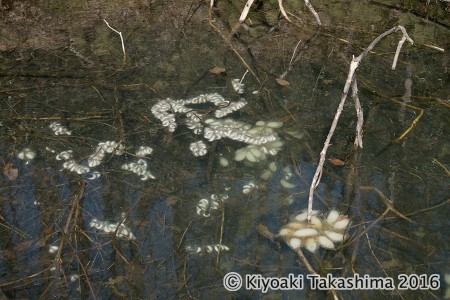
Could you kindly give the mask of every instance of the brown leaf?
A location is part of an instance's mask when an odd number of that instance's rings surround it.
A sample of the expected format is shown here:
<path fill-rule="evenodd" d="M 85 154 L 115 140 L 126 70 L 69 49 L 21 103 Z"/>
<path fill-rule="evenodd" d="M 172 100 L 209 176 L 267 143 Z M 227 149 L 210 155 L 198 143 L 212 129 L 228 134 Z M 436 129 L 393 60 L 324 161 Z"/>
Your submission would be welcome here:
<path fill-rule="evenodd" d="M 286 86 L 290 84 L 288 81 L 281 78 L 277 78 L 276 80 L 278 83 L 279 84 L 283 86 Z"/>
<path fill-rule="evenodd" d="M 13 168 L 11 163 L 6 163 L 3 170 L 3 174 L 7 179 L 12 181 L 16 180 L 16 179 L 18 175 L 18 169 L 14 168 Z"/>
<path fill-rule="evenodd" d="M 329 158 L 328 161 L 335 166 L 344 166 L 345 164 L 345 162 L 339 159 L 335 158 Z"/>
<path fill-rule="evenodd" d="M 220 66 L 217 66 L 213 68 L 208 71 L 210 72 L 217 75 L 224 73 L 226 73 L 226 69 L 225 68 Z"/>

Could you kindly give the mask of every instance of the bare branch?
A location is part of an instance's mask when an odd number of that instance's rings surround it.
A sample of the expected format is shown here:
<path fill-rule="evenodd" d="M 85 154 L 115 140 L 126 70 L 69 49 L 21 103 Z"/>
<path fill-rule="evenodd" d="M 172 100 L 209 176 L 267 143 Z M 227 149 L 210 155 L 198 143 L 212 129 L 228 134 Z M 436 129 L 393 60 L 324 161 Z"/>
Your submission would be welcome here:
<path fill-rule="evenodd" d="M 279 7 L 280 11 L 285 18 L 290 22 L 292 22 L 287 15 L 285 9 L 284 11 L 283 2 L 282 4 L 283 0 L 278 0 Z"/>
<path fill-rule="evenodd" d="M 313 6 L 310 4 L 309 0 L 304 0 L 305 4 L 310 11 L 314 16 L 315 17 L 318 24 L 320 26 L 322 25 L 318 14 L 315 10 Z"/>
<path fill-rule="evenodd" d="M 355 78 L 352 85 L 352 98 L 354 99 L 356 111 L 357 118 L 356 135 L 354 143 L 355 149 L 359 148 L 363 148 L 362 136 L 364 116 L 363 118 L 363 112 L 359 99 L 358 93 L 357 82 L 356 78 Z"/>
<path fill-rule="evenodd" d="M 239 19 L 240 22 L 243 22 L 246 18 L 249 12 L 249 10 L 254 1 L 255 0 L 248 0 L 243 10 Z"/>
<path fill-rule="evenodd" d="M 310 220 L 312 214 L 313 198 L 314 192 L 320 181 L 322 175 L 326 154 L 336 127 L 344 106 L 350 87 L 353 86 L 353 92 L 352 96 L 356 105 L 358 120 L 356 132 L 358 133 L 354 144 L 362 148 L 362 126 L 363 120 L 362 111 L 357 94 L 357 86 L 355 76 L 355 72 L 362 60 L 375 46 L 378 42 L 386 36 L 401 29 L 403 35 L 402 39 L 403 41 L 397 48 L 396 54 L 394 58 L 394 64 L 395 64 L 400 50 L 404 40 L 408 40 L 411 44 L 413 41 L 408 35 L 404 27 L 400 26 L 396 26 L 380 35 L 357 57 L 352 59 L 348 75 L 341 98 L 341 100 L 338 107 L 330 129 L 321 152 L 319 163 L 313 178 L 310 188 L 308 203 L 308 215 L 307 219 Z M 305 0 L 305 3 L 309 1 Z"/>

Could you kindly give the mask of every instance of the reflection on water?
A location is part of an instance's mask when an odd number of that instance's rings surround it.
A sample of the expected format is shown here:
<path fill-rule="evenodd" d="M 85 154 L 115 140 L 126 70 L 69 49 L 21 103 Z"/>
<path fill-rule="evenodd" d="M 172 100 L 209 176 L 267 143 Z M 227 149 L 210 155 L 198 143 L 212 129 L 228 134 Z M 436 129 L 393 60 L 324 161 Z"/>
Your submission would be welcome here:
<path fill-rule="evenodd" d="M 278 5 L 269 1 L 250 13 L 249 20 L 228 43 L 208 24 L 208 7 L 205 3 L 155 4 L 125 7 L 105 9 L 110 25 L 123 31 L 129 59 L 124 64 L 119 40 L 91 10 L 75 3 L 71 13 L 53 5 L 34 8 L 44 16 L 53 14 L 55 26 L 66 26 L 69 43 L 58 31 L 50 44 L 26 38 L 22 48 L 0 41 L 2 61 L 0 85 L 0 155 L 2 167 L 0 190 L 1 215 L 0 289 L 7 298 L 227 298 L 263 298 L 261 290 L 225 291 L 222 280 L 226 273 L 260 274 L 266 277 L 311 274 L 302 259 L 274 234 L 307 206 L 309 188 L 324 140 L 339 101 L 351 56 L 359 54 L 379 33 L 399 23 L 405 26 L 417 46 L 404 46 L 396 72 L 389 69 L 397 37 L 390 36 L 365 59 L 358 72 L 358 83 L 365 116 L 363 150 L 351 153 L 356 123 L 352 101 L 347 102 L 327 157 L 343 160 L 343 167 L 327 162 L 315 196 L 314 208 L 327 215 L 334 209 L 351 217 L 350 239 L 335 250 L 319 249 L 304 256 L 316 273 L 348 278 L 356 274 L 397 278 L 397 274 L 440 274 L 439 290 L 336 291 L 341 298 L 439 298 L 445 294 L 444 274 L 450 273 L 448 242 L 448 118 L 448 58 L 430 46 L 448 46 L 448 25 L 440 18 L 444 3 L 427 4 L 430 21 L 424 24 L 416 10 L 410 12 L 379 3 L 342 5 L 335 3 L 316 4 L 322 17 L 328 21 L 316 39 L 309 40 L 315 33 L 314 23 L 306 10 L 285 4 L 288 11 L 302 11 L 303 28 L 278 20 Z M 222 95 L 225 102 L 240 103 L 237 109 L 175 101 L 155 119 L 155 106 L 163 99 L 193 99 L 199 95 Z M 216 28 L 228 33 L 241 9 L 220 0 L 214 14 Z M 278 290 L 267 293 L 270 298 L 331 298 L 330 292 L 313 290 L 306 280 L 303 290 Z M 242 77 L 248 69 L 229 47 L 233 47 L 256 73 L 245 75 L 243 94 L 238 94 L 231 81 Z M 300 38 L 298 57 L 281 84 L 274 79 L 285 71 Z M 179 125 L 170 133 L 168 127 L 177 102 L 184 112 L 175 116 Z M 258 134 L 277 140 L 271 149 L 268 142 L 248 142 Z M 13 22 L 26 8 L 17 6 L 6 12 Z M 219 109 L 234 121 L 217 121 L 214 111 Z M 398 142 L 394 141 L 417 119 L 417 124 Z M 226 125 L 228 129 L 220 140 L 213 135 Z M 136 156 L 140 146 L 150 147 L 154 150 Z M 55 22 L 60 16 L 68 20 L 66 25 Z M 43 20 L 29 17 L 40 26 Z M 73 18 L 85 14 L 78 24 Z M 371 9 L 358 10 L 365 4 Z"/>

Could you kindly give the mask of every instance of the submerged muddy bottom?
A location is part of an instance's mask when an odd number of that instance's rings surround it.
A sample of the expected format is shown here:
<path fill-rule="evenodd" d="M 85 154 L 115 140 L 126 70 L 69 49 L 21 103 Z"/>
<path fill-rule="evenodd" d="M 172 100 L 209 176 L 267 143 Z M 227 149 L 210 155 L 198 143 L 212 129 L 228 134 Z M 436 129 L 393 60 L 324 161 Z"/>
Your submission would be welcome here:
<path fill-rule="evenodd" d="M 405 9 L 380 3 L 361 4 L 313 3 L 325 25 L 318 34 L 310 12 L 301 4 L 284 3 L 287 10 L 300 16 L 292 25 L 279 17 L 277 1 L 256 5 L 233 37 L 229 36 L 244 4 L 219 1 L 209 17 L 208 5 L 200 1 L 120 3 L 114 4 L 74 2 L 69 8 L 44 3 L 37 7 L 13 0 L 2 8 L 3 24 L 0 54 L 3 62 L 0 71 L 0 171 L 0 289 L 6 298 L 172 299 L 177 298 L 275 298 L 349 299 L 382 297 L 423 299 L 445 297 L 448 284 L 444 277 L 450 273 L 449 255 L 448 122 L 448 59 L 441 50 L 448 51 L 448 25 L 443 17 L 447 4 L 441 2 Z M 303 221 L 310 187 L 324 142 L 339 102 L 352 55 L 358 56 L 376 36 L 398 24 L 405 26 L 415 45 L 404 45 L 395 71 L 389 69 L 400 34 L 388 36 L 366 57 L 357 72 L 359 96 L 364 112 L 363 149 L 353 151 L 356 120 L 353 100 L 349 97 L 329 148 L 321 181 L 313 198 L 318 223 L 312 227 Z M 371 290 L 343 290 L 312 279 L 315 273 L 331 279 L 382 279 L 386 286 Z M 262 287 L 251 285 L 263 277 L 300 278 L 296 289 L 262 291 Z M 232 271 L 248 279 L 249 285 L 232 292 L 224 288 L 224 276 Z M 119 36 L 102 21 L 123 33 L 125 58 Z M 301 249 L 304 257 L 291 248 Z"/>

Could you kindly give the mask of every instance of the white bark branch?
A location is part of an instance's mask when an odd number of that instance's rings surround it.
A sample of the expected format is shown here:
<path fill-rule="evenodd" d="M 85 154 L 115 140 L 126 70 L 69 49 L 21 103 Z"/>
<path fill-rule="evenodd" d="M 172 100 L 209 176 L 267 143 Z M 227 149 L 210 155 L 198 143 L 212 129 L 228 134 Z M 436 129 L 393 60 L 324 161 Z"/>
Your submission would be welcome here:
<path fill-rule="evenodd" d="M 119 34 L 121 40 L 123 55 L 123 59 L 125 62 L 126 57 L 125 46 L 124 47 L 124 42 L 123 38 L 122 33 L 110 26 L 108 22 L 104 19 L 103 20 L 106 24 L 108 27 L 109 28 L 118 34 Z"/>

